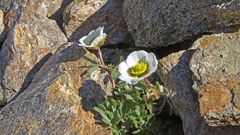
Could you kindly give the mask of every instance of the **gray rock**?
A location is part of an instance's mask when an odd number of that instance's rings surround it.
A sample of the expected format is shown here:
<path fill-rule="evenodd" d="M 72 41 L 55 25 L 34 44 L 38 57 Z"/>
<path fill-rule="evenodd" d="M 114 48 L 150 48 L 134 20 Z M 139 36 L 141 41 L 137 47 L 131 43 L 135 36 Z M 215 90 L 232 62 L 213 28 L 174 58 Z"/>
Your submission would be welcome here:
<path fill-rule="evenodd" d="M 215 32 L 221 29 L 221 28 L 233 25 L 240 24 L 240 0 L 200 0 L 196 1 L 184 0 L 125 0 L 123 6 L 124 18 L 126 21 L 129 31 L 132 35 L 135 41 L 136 46 L 143 47 L 156 47 L 167 46 L 187 40 L 199 34 L 207 32 Z"/>
<path fill-rule="evenodd" d="M 126 25 L 122 16 L 122 8 L 123 0 L 85 0 L 87 1 L 79 0 L 74 0 L 67 6 L 64 12 L 63 17 L 63 27 L 66 34 L 69 40 L 78 42 L 79 39 L 83 36 L 87 35 L 91 30 L 95 29 L 100 26 L 104 26 L 104 31 L 108 34 L 106 44 L 116 44 L 125 42 L 125 43 L 130 41 L 131 37 L 128 31 L 127 30 Z"/>
<path fill-rule="evenodd" d="M 61 46 L 55 54 L 49 59 L 35 76 L 32 82 L 26 90 L 19 94 L 8 104 L 0 110 L 0 123 L 5 123 L 0 125 L 0 130 L 2 135 L 17 134 L 19 135 L 24 134 L 44 135 L 55 134 L 92 135 L 98 134 L 101 135 L 107 135 L 111 134 L 110 131 L 95 123 L 94 115 L 90 111 L 95 104 L 101 100 L 108 92 L 103 90 L 109 90 L 110 84 L 107 80 L 104 85 L 103 81 L 106 76 L 105 74 L 100 74 L 99 68 L 97 71 L 87 75 L 88 66 L 98 61 L 95 56 L 76 44 L 69 43 Z"/>
<path fill-rule="evenodd" d="M 239 107 L 240 99 L 239 101 L 240 73 L 240 63 L 239 59 L 240 49 L 240 31 L 232 33 L 223 33 L 211 35 L 207 35 L 197 39 L 189 49 L 178 51 L 160 59 L 158 72 L 163 82 L 170 90 L 170 97 L 183 122 L 184 131 L 186 135 L 236 135 L 240 133 L 240 117 L 239 119 L 240 111 Z"/>
<path fill-rule="evenodd" d="M 24 90 L 31 81 L 34 75 L 40 68 L 43 64 L 56 49 L 63 43 L 68 42 L 65 36 L 54 21 L 47 18 L 47 11 L 45 12 L 45 8 L 42 3 L 39 5 L 40 1 L 34 5 L 33 1 L 28 1 L 29 3 L 21 8 L 17 8 L 13 7 L 6 15 L 7 26 L 9 30 L 8 35 L 2 47 L 0 54 L 0 93 L 4 96 L 0 98 L 0 105 L 6 104 L 13 97 L 20 91 Z"/>

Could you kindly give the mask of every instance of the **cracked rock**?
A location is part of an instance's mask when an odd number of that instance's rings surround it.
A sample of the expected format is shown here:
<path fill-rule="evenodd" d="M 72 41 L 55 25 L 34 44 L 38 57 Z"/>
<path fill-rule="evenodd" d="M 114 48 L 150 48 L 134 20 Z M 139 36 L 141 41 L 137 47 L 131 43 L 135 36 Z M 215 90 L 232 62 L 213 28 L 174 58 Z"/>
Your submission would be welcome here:
<path fill-rule="evenodd" d="M 131 33 L 136 44 L 136 46 L 143 47 L 159 47 L 172 45 L 183 41 L 188 40 L 197 35 L 208 32 L 215 32 L 225 27 L 233 25 L 240 24 L 240 0 L 200 0 L 196 1 L 186 0 L 125 0 L 123 6 L 124 18 L 127 24 L 129 32 Z"/>
<path fill-rule="evenodd" d="M 106 44 L 116 44 L 130 42 L 131 38 L 131 37 L 127 30 L 126 25 L 122 16 L 122 6 L 123 0 L 89 0 L 85 1 L 81 0 L 73 0 L 66 8 L 63 15 L 63 24 L 64 30 L 69 40 L 78 42 L 79 39 L 83 36 L 87 35 L 91 30 L 95 29 L 100 26 L 104 26 L 104 31 L 108 34 Z"/>
<path fill-rule="evenodd" d="M 4 96 L 0 96 L 0 105 L 4 105 L 9 101 L 20 91 L 24 90 L 31 81 L 34 75 L 41 67 L 44 63 L 56 50 L 61 44 L 67 42 L 67 40 L 65 36 L 54 21 L 47 18 L 47 10 L 45 15 L 46 8 L 42 2 L 38 1 L 35 5 L 33 0 L 31 0 L 26 3 L 22 3 L 18 5 L 14 3 L 9 5 L 14 5 L 6 14 L 6 24 L 8 28 L 8 35 L 6 39 L 3 44 L 0 54 L 0 93 Z"/>
<path fill-rule="evenodd" d="M 0 123 L 5 123 L 0 125 L 1 134 L 7 135 L 10 134 L 31 134 L 40 135 L 59 134 L 82 135 L 111 135 L 110 130 L 95 123 L 94 115 L 90 111 L 95 104 L 103 99 L 103 97 L 109 95 L 111 84 L 107 81 L 105 85 L 103 81 L 107 74 L 99 74 L 99 68 L 96 73 L 86 74 L 86 73 L 90 65 L 97 61 L 96 57 L 85 49 L 73 43 L 67 43 L 62 45 L 52 57 L 47 61 L 36 75 L 35 75 L 33 80 L 26 90 L 19 94 L 8 104 L 0 110 Z"/>
<path fill-rule="evenodd" d="M 189 49 L 178 51 L 160 59 L 158 72 L 163 82 L 170 90 L 170 97 L 183 122 L 184 131 L 186 135 L 237 135 L 240 131 L 240 111 L 239 106 L 240 102 L 239 98 L 240 94 L 239 90 L 240 86 L 240 30 L 237 29 L 235 32 L 229 33 L 222 33 L 203 36 L 196 40 Z"/>

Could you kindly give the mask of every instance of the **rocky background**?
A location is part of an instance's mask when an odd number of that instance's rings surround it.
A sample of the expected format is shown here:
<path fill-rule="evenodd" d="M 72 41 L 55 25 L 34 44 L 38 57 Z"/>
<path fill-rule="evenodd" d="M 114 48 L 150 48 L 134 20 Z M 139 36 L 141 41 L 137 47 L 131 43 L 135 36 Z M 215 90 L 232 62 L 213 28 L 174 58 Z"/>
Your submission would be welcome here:
<path fill-rule="evenodd" d="M 159 59 L 158 75 L 162 82 L 170 91 L 170 98 L 182 121 L 184 134 L 189 135 L 240 135 L 240 129 L 240 0 L 202 0 L 196 1 L 180 0 L 70 0 L 0 0 L 0 109 L 0 133 L 5 135 L 16 134 L 39 134 L 43 135 L 54 134 L 106 135 L 111 133 L 107 128 L 97 124 L 91 111 L 94 105 L 106 95 L 111 95 L 110 85 L 105 74 L 100 74 L 100 70 L 87 74 L 88 66 L 97 61 L 96 56 L 91 52 L 77 45 L 78 39 L 99 26 L 104 26 L 105 31 L 108 35 L 107 43 L 103 50 L 105 60 L 116 64 L 120 55 L 126 56 L 133 50 L 143 49 L 154 52 Z"/>

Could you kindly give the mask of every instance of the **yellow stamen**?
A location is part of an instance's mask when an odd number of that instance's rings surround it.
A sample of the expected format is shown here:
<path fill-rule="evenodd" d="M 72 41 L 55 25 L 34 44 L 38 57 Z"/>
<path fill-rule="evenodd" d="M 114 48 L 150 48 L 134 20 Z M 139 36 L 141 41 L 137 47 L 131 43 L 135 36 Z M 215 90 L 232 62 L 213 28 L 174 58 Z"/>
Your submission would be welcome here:
<path fill-rule="evenodd" d="M 100 39 L 99 40 L 99 41 L 96 46 L 92 47 L 95 49 L 97 49 L 102 46 L 105 42 L 105 37 L 104 37 Z"/>
<path fill-rule="evenodd" d="M 128 71 L 131 76 L 137 78 L 141 77 L 147 74 L 149 70 L 149 65 L 147 63 L 140 61 L 142 62 L 139 62 L 134 66 L 129 69 L 129 71 Z"/>

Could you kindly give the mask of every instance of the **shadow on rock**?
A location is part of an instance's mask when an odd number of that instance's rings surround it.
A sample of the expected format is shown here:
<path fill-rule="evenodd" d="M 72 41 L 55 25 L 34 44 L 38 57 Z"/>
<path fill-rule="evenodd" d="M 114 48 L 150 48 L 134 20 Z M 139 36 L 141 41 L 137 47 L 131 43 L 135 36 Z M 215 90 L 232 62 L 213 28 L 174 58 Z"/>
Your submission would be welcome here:
<path fill-rule="evenodd" d="M 35 75 L 41 68 L 49 59 L 52 55 L 52 53 L 49 53 L 47 54 L 36 64 L 35 65 L 28 73 L 25 79 L 24 80 L 24 81 L 20 89 L 16 95 L 9 101 L 9 103 L 17 98 L 29 85 L 32 81 Z"/>
<path fill-rule="evenodd" d="M 63 0 L 63 1 L 60 8 L 53 14 L 48 18 L 54 20 L 55 20 L 57 24 L 63 33 L 64 33 L 63 26 L 62 28 L 63 24 L 63 14 L 64 10 L 66 7 L 67 6 L 74 0 Z"/>
<path fill-rule="evenodd" d="M 108 44 L 116 44 L 128 42 L 132 41 L 131 35 L 127 32 L 127 27 L 123 18 L 123 14 L 122 9 L 123 0 L 107 0 L 105 4 L 103 5 L 98 9 L 93 9 L 97 11 L 90 13 L 89 14 L 88 11 L 84 11 L 87 12 L 89 16 L 89 17 L 84 16 L 80 11 L 77 10 L 73 8 L 74 9 L 65 10 L 66 13 L 63 24 L 65 28 L 65 32 L 70 41 L 78 41 L 79 38 L 88 34 L 91 30 L 95 29 L 100 26 L 104 26 L 104 30 L 108 35 L 106 42 Z M 77 16 L 77 15 L 81 15 L 86 18 L 84 20 L 74 20 L 73 18 Z M 87 0 L 83 6 L 87 6 L 91 5 L 91 2 L 88 3 Z M 70 15 L 73 11 L 74 15 L 72 15 L 72 19 Z M 70 25 L 72 25 L 71 27 L 70 29 Z"/>
<path fill-rule="evenodd" d="M 85 56 L 87 52 L 87 50 L 85 49 L 82 48 L 84 47 L 78 46 L 79 45 L 73 43 L 73 44 L 67 47 L 64 46 L 68 44 L 67 43 L 61 47 L 57 52 L 61 52 L 60 53 L 58 57 L 57 55 L 56 62 L 60 63 L 63 62 L 78 61 L 81 58 L 83 58 L 91 62 L 95 62 L 94 61 Z"/>
<path fill-rule="evenodd" d="M 105 94 L 106 95 L 104 91 L 99 84 L 98 85 L 95 81 L 91 80 L 85 80 L 83 84 L 81 88 L 80 86 L 79 93 L 82 98 L 82 102 L 83 108 L 85 111 L 91 111 L 95 105 L 104 99 Z"/>

